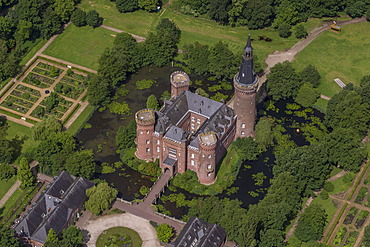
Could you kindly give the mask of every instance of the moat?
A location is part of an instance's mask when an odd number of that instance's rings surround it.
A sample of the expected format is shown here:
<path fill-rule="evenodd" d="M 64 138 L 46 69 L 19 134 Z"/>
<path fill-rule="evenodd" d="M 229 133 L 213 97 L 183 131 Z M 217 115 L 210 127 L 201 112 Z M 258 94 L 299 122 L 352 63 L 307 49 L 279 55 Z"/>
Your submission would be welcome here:
<path fill-rule="evenodd" d="M 91 128 L 82 129 L 77 138 L 85 148 L 93 149 L 95 153 L 95 158 L 99 164 L 106 162 L 110 164 L 121 161 L 115 143 L 115 136 L 118 129 L 121 125 L 126 125 L 133 119 L 134 115 L 124 116 L 111 113 L 106 109 L 102 111 L 97 110 L 88 122 L 91 126 Z M 231 189 L 229 189 L 218 195 L 221 198 L 239 199 L 242 203 L 242 206 L 247 208 L 249 205 L 258 203 L 264 196 L 272 178 L 272 168 L 275 158 L 271 147 L 265 152 L 255 161 L 247 161 L 243 162 L 238 175 Z M 123 98 L 118 99 L 119 103 L 124 100 L 129 104 L 132 114 L 145 107 L 146 100 L 149 95 L 154 94 L 159 99 L 164 91 L 170 89 L 169 76 L 173 71 L 182 70 L 178 67 L 171 67 L 155 68 L 149 67 L 143 69 L 133 76 L 126 86 L 130 93 Z M 151 187 L 154 179 L 148 176 L 143 175 L 124 164 L 122 168 L 112 173 L 104 174 L 96 174 L 96 178 L 103 179 L 115 186 L 119 191 L 119 197 L 130 201 L 137 198 L 142 198 L 139 192 L 141 186 Z M 293 141 L 299 146 L 308 144 L 303 135 L 299 133 L 291 126 L 293 122 L 297 123 L 305 121 L 306 119 L 286 114 L 286 103 L 293 103 L 281 101 L 275 104 L 279 110 L 278 112 L 271 110 L 265 112 L 266 104 L 266 99 L 257 105 L 258 117 L 266 115 L 283 120 L 282 124 Z M 136 89 L 134 82 L 143 79 L 154 79 L 158 82 L 149 89 L 140 90 Z M 208 92 L 207 89 L 217 82 L 209 81 L 205 77 L 189 74 L 191 81 L 202 80 L 204 86 L 201 87 L 211 95 L 213 95 L 217 92 Z M 180 218 L 186 212 L 186 208 L 176 208 L 174 203 L 166 202 L 166 209 L 172 212 L 170 214 Z M 256 185 L 251 174 L 263 173 L 265 179 L 261 185 Z M 187 198 L 192 198 L 199 195 L 197 195 L 178 189 L 176 193 L 184 193 Z M 322 119 L 323 115 L 314 109 L 313 115 Z M 232 90 L 227 91 L 217 91 L 227 95 L 232 95 Z M 164 194 L 175 193 L 168 190 Z M 194 91 L 195 84 L 189 89 Z"/>

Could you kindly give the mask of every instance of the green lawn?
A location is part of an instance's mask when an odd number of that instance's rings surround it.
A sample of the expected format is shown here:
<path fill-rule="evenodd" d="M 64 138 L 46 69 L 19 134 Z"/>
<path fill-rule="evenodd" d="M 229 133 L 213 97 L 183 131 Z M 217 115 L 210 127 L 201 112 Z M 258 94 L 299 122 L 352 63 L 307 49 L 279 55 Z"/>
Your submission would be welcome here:
<path fill-rule="evenodd" d="M 369 70 L 370 64 L 370 41 L 368 38 L 368 34 L 370 31 L 370 22 L 362 22 L 364 23 L 353 24 L 342 27 L 342 33 L 339 34 L 328 31 L 324 32 L 307 47 L 296 56 L 295 65 L 298 70 L 302 70 L 306 65 L 311 64 L 315 65 L 319 71 L 322 77 L 322 82 L 319 88 L 320 92 L 325 95 L 331 97 L 335 94 L 340 91 L 340 87 L 334 82 L 334 78 L 340 78 L 345 84 L 352 83 L 358 85 L 361 78 L 366 75 L 370 74 Z"/>
<path fill-rule="evenodd" d="M 102 247 L 106 246 L 105 244 L 109 237 L 113 235 L 114 234 L 122 234 L 127 235 L 131 238 L 132 242 L 132 247 L 138 247 L 142 246 L 142 240 L 137 232 L 129 228 L 123 227 L 114 227 L 105 231 L 99 236 L 96 243 L 96 247 Z"/>
<path fill-rule="evenodd" d="M 98 67 L 98 60 L 100 56 L 106 48 L 113 45 L 114 37 L 116 33 L 102 28 L 82 27 L 77 27 L 72 24 L 67 27 L 45 51 L 44 53 L 48 55 L 96 70 Z"/>
<path fill-rule="evenodd" d="M 0 199 L 6 194 L 10 187 L 14 184 L 16 180 L 16 176 L 13 176 L 13 177 L 7 180 L 0 180 Z"/>
<path fill-rule="evenodd" d="M 24 66 L 37 52 L 39 50 L 45 45 L 48 40 L 44 39 L 39 39 L 34 42 L 38 42 L 33 47 L 28 53 L 28 54 L 24 56 L 20 63 L 20 66 Z"/>
<path fill-rule="evenodd" d="M 14 209 L 16 205 L 15 205 L 18 200 L 22 197 L 24 193 L 23 192 L 21 189 L 17 189 L 4 205 L 0 210 L 0 219 L 3 223 L 6 219 L 4 218 L 9 215 L 12 209 Z"/>
<path fill-rule="evenodd" d="M 114 2 L 107 0 L 82 0 L 79 8 L 86 10 L 96 9 L 104 19 L 104 24 L 110 26 L 135 34 L 140 35 L 145 37 L 149 31 L 153 31 L 160 18 L 169 18 L 177 24 L 182 31 L 182 35 L 180 43 L 180 49 L 185 44 L 197 41 L 203 44 L 213 45 L 220 40 L 228 42 L 233 52 L 237 53 L 241 53 L 247 39 L 249 33 L 255 41 L 253 44 L 256 53 L 262 62 L 268 55 L 276 50 L 283 50 L 290 47 L 298 41 L 293 36 L 287 39 L 279 37 L 277 31 L 273 29 L 261 30 L 249 30 L 245 27 L 240 27 L 222 26 L 211 20 L 200 18 L 194 18 L 194 17 L 177 13 L 169 9 L 163 10 L 159 13 L 148 13 L 144 11 L 137 11 L 133 13 L 120 13 L 116 10 Z M 321 20 L 313 19 L 304 24 L 309 31 L 315 27 L 321 24 Z M 272 42 L 259 41 L 258 36 L 266 36 L 272 39 Z"/>
<path fill-rule="evenodd" d="M 82 112 L 72 124 L 67 130 L 67 132 L 71 133 L 72 135 L 76 135 L 80 131 L 83 126 L 90 118 L 94 112 L 95 108 L 95 107 L 89 104 Z"/>
<path fill-rule="evenodd" d="M 10 121 L 8 121 L 9 127 L 8 131 L 9 137 L 15 137 L 16 135 L 19 137 L 25 137 L 27 138 L 24 143 L 22 149 L 23 151 L 32 146 L 35 145 L 35 141 L 31 139 L 31 130 L 30 128 L 20 124 Z"/>

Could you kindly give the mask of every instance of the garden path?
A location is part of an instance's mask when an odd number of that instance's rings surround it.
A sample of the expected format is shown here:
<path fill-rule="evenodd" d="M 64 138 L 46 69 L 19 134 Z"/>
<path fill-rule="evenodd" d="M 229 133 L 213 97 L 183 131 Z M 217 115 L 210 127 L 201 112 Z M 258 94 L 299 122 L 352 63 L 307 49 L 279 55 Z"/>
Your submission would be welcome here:
<path fill-rule="evenodd" d="M 121 33 L 127 33 L 131 35 L 137 42 L 142 42 L 146 40 L 146 38 L 141 36 L 136 35 L 122 30 L 115 28 L 105 25 L 100 25 L 100 27 L 114 32 Z"/>
<path fill-rule="evenodd" d="M 0 208 L 4 206 L 4 205 L 8 200 L 14 193 L 19 187 L 20 186 L 20 182 L 21 181 L 17 180 L 16 181 L 3 197 L 0 201 Z"/>

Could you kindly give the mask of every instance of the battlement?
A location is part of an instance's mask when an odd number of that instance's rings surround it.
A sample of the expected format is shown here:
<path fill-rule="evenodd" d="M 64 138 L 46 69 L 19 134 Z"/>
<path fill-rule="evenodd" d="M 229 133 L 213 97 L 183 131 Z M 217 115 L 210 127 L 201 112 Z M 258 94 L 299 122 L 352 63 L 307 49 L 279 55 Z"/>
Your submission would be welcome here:
<path fill-rule="evenodd" d="M 135 115 L 136 122 L 139 124 L 147 125 L 156 123 L 155 122 L 155 115 L 153 110 L 151 109 L 145 109 L 138 111 Z"/>
<path fill-rule="evenodd" d="M 170 79 L 171 83 L 177 85 L 188 84 L 190 80 L 188 75 L 184 72 L 180 71 L 176 71 L 171 74 Z"/>
<path fill-rule="evenodd" d="M 208 147 L 214 146 L 217 142 L 217 138 L 214 132 L 213 131 L 209 131 L 211 132 L 200 134 L 199 136 L 199 140 L 201 145 Z"/>

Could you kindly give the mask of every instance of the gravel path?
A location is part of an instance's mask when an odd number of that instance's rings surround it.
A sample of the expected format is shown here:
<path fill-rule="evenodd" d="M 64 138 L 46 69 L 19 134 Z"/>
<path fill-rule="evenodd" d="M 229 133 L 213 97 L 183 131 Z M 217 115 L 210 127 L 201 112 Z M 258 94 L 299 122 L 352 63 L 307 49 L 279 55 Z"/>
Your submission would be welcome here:
<path fill-rule="evenodd" d="M 4 206 L 4 205 L 8 200 L 14 193 L 19 187 L 20 186 L 20 182 L 18 179 L 7 192 L 4 196 L 0 201 L 0 208 Z"/>
<path fill-rule="evenodd" d="M 100 217 L 98 220 L 90 221 L 82 228 L 88 231 L 91 237 L 87 244 L 87 247 L 95 247 L 95 244 L 100 234 L 106 230 L 113 227 L 126 227 L 135 230 L 140 236 L 143 242 L 142 247 L 161 247 L 156 235 L 156 231 L 153 226 L 151 226 L 149 221 L 134 215 L 127 213 L 122 214 L 117 214 L 106 216 Z"/>

